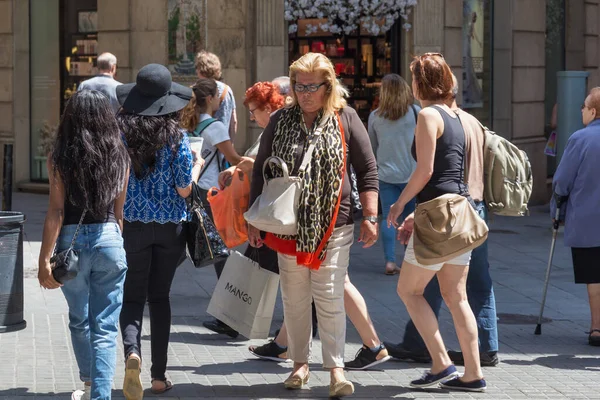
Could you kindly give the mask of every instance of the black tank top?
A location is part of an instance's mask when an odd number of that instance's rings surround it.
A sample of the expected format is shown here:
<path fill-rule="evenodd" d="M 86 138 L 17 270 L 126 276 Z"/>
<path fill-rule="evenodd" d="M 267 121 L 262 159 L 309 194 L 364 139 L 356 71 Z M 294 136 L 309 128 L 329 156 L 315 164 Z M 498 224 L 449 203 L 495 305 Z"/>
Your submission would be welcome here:
<path fill-rule="evenodd" d="M 95 217 L 89 212 L 87 212 L 84 218 L 83 223 L 85 225 L 91 224 L 112 223 L 117 223 L 114 213 L 114 200 L 108 206 L 105 214 L 100 217 Z M 72 204 L 67 199 L 65 202 L 65 214 L 63 224 L 63 226 L 70 225 L 77 225 L 84 210 Z"/>
<path fill-rule="evenodd" d="M 440 114 L 444 123 L 444 130 L 442 135 L 437 139 L 434 160 L 433 173 L 429 181 L 423 189 L 417 196 L 417 202 L 422 203 L 448 193 L 459 194 L 469 198 L 468 188 L 464 181 L 465 134 L 459 119 L 451 117 L 442 107 L 437 106 L 433 106 Z M 414 159 L 417 160 L 415 137 L 411 150 Z"/>

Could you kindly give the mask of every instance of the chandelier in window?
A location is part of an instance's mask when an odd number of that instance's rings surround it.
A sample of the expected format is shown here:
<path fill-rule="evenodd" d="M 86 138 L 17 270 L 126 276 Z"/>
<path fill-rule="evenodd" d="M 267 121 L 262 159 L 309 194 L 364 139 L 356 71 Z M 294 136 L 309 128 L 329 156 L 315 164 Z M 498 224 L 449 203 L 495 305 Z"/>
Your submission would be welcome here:
<path fill-rule="evenodd" d="M 418 0 L 284 0 L 285 9 L 284 16 L 286 21 L 290 22 L 289 33 L 295 33 L 298 28 L 297 23 L 298 19 L 321 19 L 326 21 L 307 26 L 306 34 L 316 33 L 318 29 L 339 35 L 344 34 L 348 35 L 360 28 L 364 29 L 371 35 L 377 36 L 388 31 L 399 17 L 404 20 L 403 29 L 409 30 L 408 16 L 411 10 L 416 4 Z"/>

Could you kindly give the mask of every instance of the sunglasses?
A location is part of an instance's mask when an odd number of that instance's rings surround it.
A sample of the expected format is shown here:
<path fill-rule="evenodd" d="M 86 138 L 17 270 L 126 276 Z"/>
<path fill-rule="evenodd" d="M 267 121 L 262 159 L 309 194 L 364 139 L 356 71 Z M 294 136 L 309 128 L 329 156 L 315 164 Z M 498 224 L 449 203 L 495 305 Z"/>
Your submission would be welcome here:
<path fill-rule="evenodd" d="M 296 83 L 294 86 L 294 90 L 299 93 L 303 93 L 307 92 L 310 93 L 314 93 L 318 91 L 320 87 L 325 85 L 327 83 L 323 82 L 319 84 L 305 84 L 307 85 Z"/>

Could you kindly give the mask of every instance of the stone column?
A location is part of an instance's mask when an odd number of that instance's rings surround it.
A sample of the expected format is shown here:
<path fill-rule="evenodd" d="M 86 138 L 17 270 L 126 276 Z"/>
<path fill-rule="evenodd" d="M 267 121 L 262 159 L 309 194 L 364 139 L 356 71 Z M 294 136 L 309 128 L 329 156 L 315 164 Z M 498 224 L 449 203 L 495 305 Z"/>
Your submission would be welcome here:
<path fill-rule="evenodd" d="M 463 68 L 463 44 L 462 35 L 463 13 L 463 0 L 445 0 L 444 34 L 443 51 L 444 56 L 448 64 L 449 64 L 458 80 L 459 88 L 457 99 L 457 104 L 462 104 L 462 94 L 463 78 L 461 80 Z"/>
<path fill-rule="evenodd" d="M 585 23 L 584 41 L 585 55 L 583 68 L 590 73 L 588 80 L 588 88 L 591 89 L 593 87 L 600 86 L 600 7 L 600 0 L 585 0 L 585 14 L 586 18 Z"/>
<path fill-rule="evenodd" d="M 413 31 L 413 50 L 414 54 L 421 54 L 427 52 L 442 52 L 444 44 L 445 22 L 445 8 L 440 6 L 441 0 L 419 0 L 414 9 L 414 16 L 412 29 Z"/>
<path fill-rule="evenodd" d="M 531 204 L 540 204 L 548 201 L 548 194 L 546 157 L 543 151 L 545 146 L 546 140 L 544 136 L 545 106 L 545 39 L 546 17 L 546 0 L 513 0 L 512 19 L 513 23 L 512 28 L 512 129 L 511 139 L 517 146 L 528 154 L 532 166 L 534 182 Z M 495 87 L 503 86 L 502 81 L 497 81 Z"/>
<path fill-rule="evenodd" d="M 30 124 L 30 48 L 29 1 L 19 1 L 15 0 L 13 3 L 13 12 L 14 20 L 20 22 L 14 26 L 14 34 L 13 87 L 18 88 L 19 93 L 14 95 L 13 104 L 13 125 L 15 141 L 15 145 L 14 154 L 20 155 L 14 158 L 14 162 L 15 182 L 27 182 L 30 178 L 30 143 L 31 139 Z"/>
<path fill-rule="evenodd" d="M 131 67 L 130 46 L 130 0 L 98 0 L 98 53 L 109 52 L 113 54 L 117 57 L 117 75 L 116 79 L 124 83 L 132 81 Z"/>
<path fill-rule="evenodd" d="M 584 37 L 586 17 L 585 12 L 584 0 L 565 0 L 565 64 L 566 70 L 582 70 L 585 60 L 585 46 Z"/>
<path fill-rule="evenodd" d="M 250 22 L 253 32 L 254 42 L 248 44 L 250 52 L 254 56 L 249 65 L 252 77 L 248 86 L 259 81 L 270 81 L 279 76 L 289 76 L 287 61 L 286 43 L 288 39 L 287 27 L 284 18 L 284 3 L 279 0 L 259 0 L 253 10 L 254 19 Z M 246 143 L 246 147 L 251 145 L 263 130 L 255 124 L 248 123 L 249 128 Z M 247 112 L 238 113 L 238 118 L 248 119 Z"/>
<path fill-rule="evenodd" d="M 166 66 L 168 63 L 168 7 L 167 0 L 129 0 L 130 7 L 129 18 L 131 33 L 129 47 L 130 55 L 131 79 L 134 80 L 140 68 L 150 63 L 158 63 Z"/>
<path fill-rule="evenodd" d="M 14 143 L 13 118 L 13 0 L 2 0 L 0 3 L 0 116 L 0 155 L 0 163 L 2 165 L 4 143 Z M 3 168 L 0 164 L 0 172 L 1 174 Z M 0 174 L 1 180 L 3 175 Z"/>
<path fill-rule="evenodd" d="M 494 16 L 495 16 L 493 36 L 493 62 L 492 73 L 494 85 L 493 86 L 493 128 L 499 134 L 510 139 L 512 138 L 512 88 L 511 90 L 513 54 L 512 52 L 513 42 L 513 17 L 514 9 L 512 0 L 508 1 L 494 2 Z"/>

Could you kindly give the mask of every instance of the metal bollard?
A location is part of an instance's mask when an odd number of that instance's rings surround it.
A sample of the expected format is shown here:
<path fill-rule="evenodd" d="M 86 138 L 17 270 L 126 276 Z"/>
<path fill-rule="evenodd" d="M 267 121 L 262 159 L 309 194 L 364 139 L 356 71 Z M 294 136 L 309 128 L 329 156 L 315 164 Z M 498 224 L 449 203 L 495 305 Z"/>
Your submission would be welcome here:
<path fill-rule="evenodd" d="M 2 211 L 12 211 L 12 194 L 13 172 L 13 144 L 4 144 L 4 162 L 3 166 L 4 170 L 3 179 L 2 204 Z"/>

